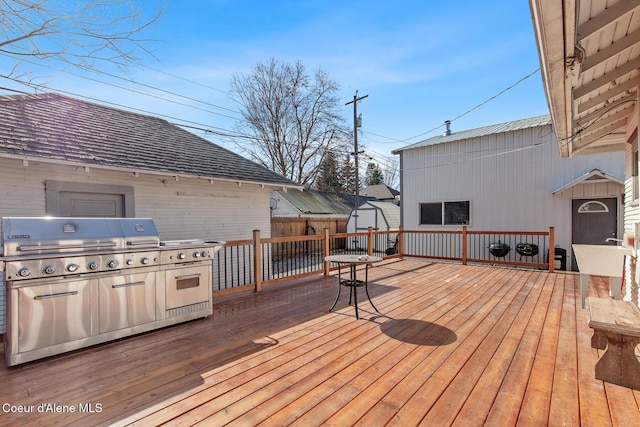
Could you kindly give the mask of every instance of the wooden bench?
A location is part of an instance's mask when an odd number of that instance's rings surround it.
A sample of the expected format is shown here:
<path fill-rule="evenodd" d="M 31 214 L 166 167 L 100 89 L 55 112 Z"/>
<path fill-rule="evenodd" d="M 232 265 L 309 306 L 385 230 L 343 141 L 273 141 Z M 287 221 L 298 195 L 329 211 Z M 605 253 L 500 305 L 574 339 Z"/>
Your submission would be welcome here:
<path fill-rule="evenodd" d="M 608 382 L 630 388 L 640 390 L 640 362 L 636 356 L 635 349 L 640 342 L 640 309 L 631 302 L 606 298 L 597 298 L 589 297 L 588 302 L 588 311 L 589 321 L 588 326 L 595 330 L 591 343 L 592 348 L 606 350 L 595 366 L 595 378 Z"/>

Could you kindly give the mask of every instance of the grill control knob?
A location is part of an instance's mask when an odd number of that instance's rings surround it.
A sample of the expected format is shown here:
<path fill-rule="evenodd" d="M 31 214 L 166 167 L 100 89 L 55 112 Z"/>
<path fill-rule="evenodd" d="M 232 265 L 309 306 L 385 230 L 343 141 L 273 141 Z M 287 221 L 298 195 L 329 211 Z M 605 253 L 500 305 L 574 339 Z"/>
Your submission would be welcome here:
<path fill-rule="evenodd" d="M 113 260 L 108 260 L 106 264 L 108 268 L 115 268 L 117 265 L 117 261 L 112 259 Z"/>
<path fill-rule="evenodd" d="M 90 270 L 96 270 L 98 268 L 98 264 L 94 261 L 90 261 L 87 265 L 87 268 Z"/>
<path fill-rule="evenodd" d="M 31 270 L 29 268 L 25 267 L 18 269 L 17 275 L 21 277 L 26 277 L 30 275 L 31 274 Z"/>
<path fill-rule="evenodd" d="M 185 259 L 186 255 L 184 253 L 180 252 L 179 254 L 178 252 L 178 256 L 177 254 L 178 259 Z"/>
<path fill-rule="evenodd" d="M 193 256 L 196 258 L 200 258 L 201 256 L 201 252 L 195 251 L 197 252 L 194 252 Z"/>
<path fill-rule="evenodd" d="M 126 262 L 127 266 L 128 264 L 129 266 L 134 264 L 134 260 L 132 259 L 127 259 Z"/>
<path fill-rule="evenodd" d="M 150 262 L 149 258 L 145 257 L 144 256 L 141 260 L 141 263 L 144 265 L 150 264 L 148 263 Z"/>
<path fill-rule="evenodd" d="M 201 257 L 206 258 L 208 256 L 208 252 L 203 250 L 201 253 Z"/>
<path fill-rule="evenodd" d="M 78 270 L 79 266 L 79 265 L 72 263 L 68 265 L 67 264 L 66 270 L 69 272 L 74 272 Z"/>
<path fill-rule="evenodd" d="M 46 265 L 42 270 L 44 274 L 53 274 L 55 272 L 55 268 L 54 267 L 50 265 Z"/>

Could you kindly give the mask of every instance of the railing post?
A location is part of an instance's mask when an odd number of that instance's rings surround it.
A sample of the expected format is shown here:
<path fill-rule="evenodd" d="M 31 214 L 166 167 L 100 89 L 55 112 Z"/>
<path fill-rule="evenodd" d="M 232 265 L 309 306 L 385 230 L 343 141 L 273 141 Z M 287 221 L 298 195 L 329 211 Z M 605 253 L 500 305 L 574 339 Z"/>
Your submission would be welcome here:
<path fill-rule="evenodd" d="M 329 228 L 324 228 L 323 233 L 324 238 L 323 243 L 323 260 L 328 256 L 330 255 L 330 251 Z M 324 274 L 325 276 L 329 275 L 330 271 L 330 264 L 328 261 L 324 261 Z"/>
<path fill-rule="evenodd" d="M 255 285 L 254 292 L 260 292 L 262 289 L 262 256 L 261 245 L 260 230 L 253 230 L 253 240 L 254 262 L 254 279 Z"/>
<path fill-rule="evenodd" d="M 404 230 L 403 226 L 399 226 L 398 231 L 398 241 L 396 249 L 396 254 L 399 254 L 401 260 L 404 256 L 403 251 Z"/>
<path fill-rule="evenodd" d="M 373 228 L 369 225 L 367 232 L 367 253 L 370 257 L 373 253 Z"/>
<path fill-rule="evenodd" d="M 548 249 L 549 255 L 549 272 L 553 274 L 555 267 L 555 256 L 554 227 L 549 227 L 549 251 Z"/>
<path fill-rule="evenodd" d="M 467 265 L 467 255 L 468 257 L 467 250 L 467 226 L 463 224 L 462 231 L 461 239 L 462 249 L 462 263 L 463 265 Z"/>

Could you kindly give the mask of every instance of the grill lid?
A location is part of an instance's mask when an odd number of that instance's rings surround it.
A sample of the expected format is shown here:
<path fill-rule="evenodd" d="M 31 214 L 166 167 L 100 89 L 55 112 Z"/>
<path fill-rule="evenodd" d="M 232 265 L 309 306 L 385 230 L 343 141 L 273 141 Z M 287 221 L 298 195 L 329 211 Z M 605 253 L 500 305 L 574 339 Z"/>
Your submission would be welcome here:
<path fill-rule="evenodd" d="M 22 256 L 67 253 L 73 252 L 77 253 L 100 250 L 118 250 L 142 247 L 157 247 L 159 240 L 158 232 L 152 219 L 128 218 L 91 218 L 66 217 L 4 217 L 2 221 L 2 239 L 4 256 Z"/>

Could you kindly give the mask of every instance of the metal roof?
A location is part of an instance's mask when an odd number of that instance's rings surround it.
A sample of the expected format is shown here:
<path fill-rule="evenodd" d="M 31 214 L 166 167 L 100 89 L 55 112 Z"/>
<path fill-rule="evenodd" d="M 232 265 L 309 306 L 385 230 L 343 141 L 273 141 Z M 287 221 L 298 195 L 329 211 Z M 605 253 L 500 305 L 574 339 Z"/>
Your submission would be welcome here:
<path fill-rule="evenodd" d="M 452 142 L 496 134 L 526 129 L 534 127 L 539 127 L 551 124 L 551 118 L 549 114 L 502 123 L 463 131 L 453 132 L 449 135 L 444 135 L 433 137 L 405 147 L 397 149 L 392 151 L 393 154 L 398 154 L 403 151 L 421 147 Z"/>
<path fill-rule="evenodd" d="M 316 190 L 305 189 L 304 191 L 297 190 L 277 191 L 280 196 L 287 201 L 294 207 L 304 214 L 339 214 L 347 216 L 351 213 L 351 207 L 337 195 Z"/>
<path fill-rule="evenodd" d="M 0 96 L 0 156 L 28 159 L 32 158 L 123 170 L 144 171 L 174 175 L 229 180 L 298 188 L 300 185 L 264 167 L 162 119 L 121 110 L 64 96 L 59 94 L 50 94 Z"/>

